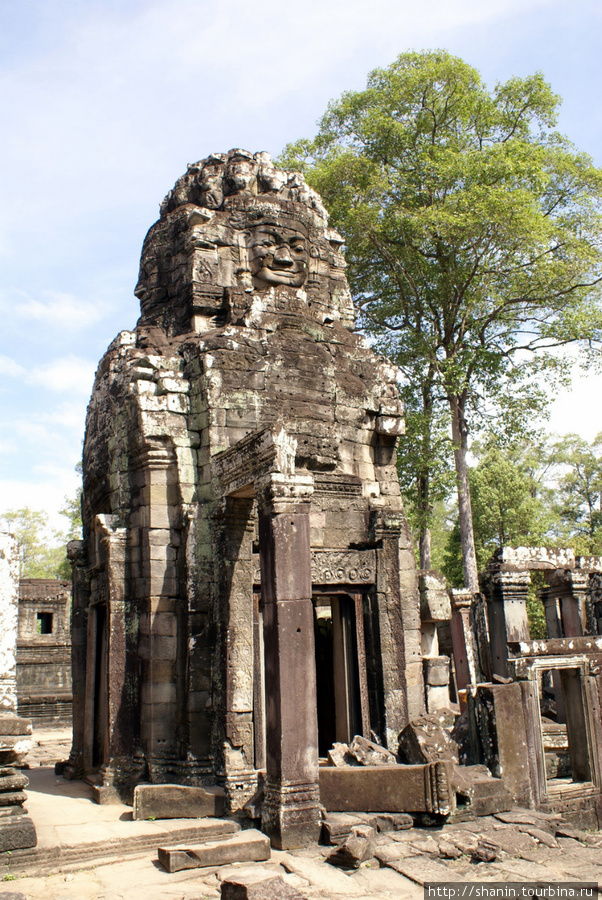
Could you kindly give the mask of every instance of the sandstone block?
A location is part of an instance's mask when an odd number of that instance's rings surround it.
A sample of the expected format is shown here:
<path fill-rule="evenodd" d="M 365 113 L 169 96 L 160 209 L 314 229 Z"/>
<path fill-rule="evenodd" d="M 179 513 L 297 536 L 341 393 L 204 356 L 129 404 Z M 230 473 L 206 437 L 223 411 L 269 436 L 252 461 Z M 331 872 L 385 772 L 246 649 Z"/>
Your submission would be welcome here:
<path fill-rule="evenodd" d="M 397 765 L 397 759 L 395 755 L 384 747 L 361 736 L 356 735 L 350 745 L 346 755 L 351 757 L 356 760 L 361 765 L 369 766 L 380 765 Z"/>
<path fill-rule="evenodd" d="M 358 825 L 353 827 L 348 838 L 328 856 L 327 860 L 330 864 L 345 868 L 359 868 L 362 862 L 372 857 L 374 853 L 376 833 L 374 828 L 366 825 Z"/>
<path fill-rule="evenodd" d="M 408 764 L 417 765 L 446 759 L 458 763 L 458 747 L 440 724 L 440 718 L 435 714 L 427 714 L 413 719 L 403 730 L 399 736 L 399 754 L 401 759 Z"/>
<path fill-rule="evenodd" d="M 158 848 L 158 855 L 159 861 L 168 872 L 176 872 L 184 869 L 223 865 L 238 862 L 264 861 L 270 858 L 270 843 L 267 837 L 255 829 L 251 829 L 224 839 L 191 846 L 185 846 L 173 848 Z"/>
<path fill-rule="evenodd" d="M 35 847 L 37 843 L 37 838 L 34 823 L 29 817 L 24 816 L 13 816 L 0 819 L 0 852 L 5 852 Z"/>
<path fill-rule="evenodd" d="M 222 787 L 212 786 L 206 788 L 168 784 L 159 785 L 139 784 L 134 788 L 133 811 L 133 819 L 138 820 L 144 820 L 152 817 L 156 819 L 218 817 L 224 814 L 224 808 L 225 796 Z"/>
<path fill-rule="evenodd" d="M 287 884 L 281 876 L 267 873 L 242 873 L 238 875 L 232 875 L 223 881 L 221 887 L 221 900 L 305 900 L 304 896 L 298 890 Z"/>

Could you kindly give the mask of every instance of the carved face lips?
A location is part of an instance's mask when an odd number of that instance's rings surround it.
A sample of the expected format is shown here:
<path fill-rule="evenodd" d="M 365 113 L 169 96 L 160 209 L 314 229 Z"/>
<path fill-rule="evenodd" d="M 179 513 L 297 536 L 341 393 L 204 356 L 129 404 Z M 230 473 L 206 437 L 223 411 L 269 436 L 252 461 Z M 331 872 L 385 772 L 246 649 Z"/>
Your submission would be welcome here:
<path fill-rule="evenodd" d="M 254 232 L 249 249 L 250 268 L 255 288 L 264 289 L 272 285 L 280 284 L 299 288 L 305 283 L 308 271 L 309 253 L 307 238 L 299 231 L 289 228 L 273 226 L 259 226 Z"/>

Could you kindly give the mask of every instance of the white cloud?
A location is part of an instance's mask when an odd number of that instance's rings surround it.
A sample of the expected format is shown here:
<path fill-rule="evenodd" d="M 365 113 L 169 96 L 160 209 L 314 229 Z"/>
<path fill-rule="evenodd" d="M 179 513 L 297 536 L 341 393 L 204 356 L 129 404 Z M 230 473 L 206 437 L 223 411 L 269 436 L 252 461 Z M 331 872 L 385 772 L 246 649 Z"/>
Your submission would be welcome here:
<path fill-rule="evenodd" d="M 88 300 L 83 300 L 71 294 L 48 290 L 42 293 L 43 300 L 29 299 L 21 303 L 17 309 L 19 316 L 41 324 L 53 326 L 62 329 L 74 330 L 87 328 L 96 323 L 103 318 L 103 310 Z"/>
<path fill-rule="evenodd" d="M 64 497 L 69 496 L 74 496 L 79 485 L 80 480 L 76 473 L 57 469 L 47 479 L 23 480 L 4 479 L 0 480 L 0 515 L 8 510 L 28 507 L 33 510 L 43 510 L 49 515 L 49 525 L 52 529 L 65 530 L 67 526 L 67 520 L 57 512 L 64 504 Z"/>
<path fill-rule="evenodd" d="M 0 356 L 0 375 L 3 375 L 11 377 L 18 377 L 24 374 L 26 370 L 12 358 L 5 356 Z"/>
<path fill-rule="evenodd" d="M 96 364 L 88 360 L 72 356 L 64 357 L 34 368 L 28 378 L 30 384 L 38 385 L 52 391 L 59 392 L 67 392 L 73 395 L 90 395 Z"/>

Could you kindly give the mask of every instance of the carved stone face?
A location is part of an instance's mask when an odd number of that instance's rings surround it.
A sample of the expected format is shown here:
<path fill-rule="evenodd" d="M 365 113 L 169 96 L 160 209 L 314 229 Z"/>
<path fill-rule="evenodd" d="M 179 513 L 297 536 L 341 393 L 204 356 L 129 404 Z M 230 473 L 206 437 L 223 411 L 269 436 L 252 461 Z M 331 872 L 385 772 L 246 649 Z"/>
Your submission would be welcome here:
<path fill-rule="evenodd" d="M 253 231 L 249 247 L 249 262 L 254 285 L 258 289 L 265 289 L 272 285 L 285 285 L 298 288 L 304 284 L 307 278 L 309 258 L 309 248 L 307 238 L 301 231 L 291 228 L 274 225 L 260 225 Z"/>
<path fill-rule="evenodd" d="M 227 167 L 226 178 L 231 190 L 235 192 L 252 191 L 256 180 L 256 171 L 257 167 L 253 160 L 242 156 L 234 156 L 229 162 Z"/>
<path fill-rule="evenodd" d="M 223 166 L 217 165 L 207 165 L 203 168 L 199 186 L 203 204 L 210 209 L 218 209 L 221 205 L 223 201 L 223 192 L 222 188 L 223 172 Z"/>

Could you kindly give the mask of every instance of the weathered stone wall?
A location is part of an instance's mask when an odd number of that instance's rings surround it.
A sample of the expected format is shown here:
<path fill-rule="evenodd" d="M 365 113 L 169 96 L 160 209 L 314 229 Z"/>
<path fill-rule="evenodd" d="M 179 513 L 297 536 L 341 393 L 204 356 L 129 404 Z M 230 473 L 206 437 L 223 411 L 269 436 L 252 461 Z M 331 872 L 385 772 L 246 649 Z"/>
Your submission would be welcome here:
<path fill-rule="evenodd" d="M 72 701 L 71 678 L 71 635 L 70 631 L 71 597 L 71 582 L 51 579 L 22 579 L 19 584 L 19 610 L 17 652 L 17 690 L 19 714 L 31 719 L 34 725 L 53 723 L 65 724 L 70 722 Z"/>
<path fill-rule="evenodd" d="M 395 468 L 396 442 L 404 429 L 394 367 L 374 354 L 354 331 L 353 308 L 345 277 L 340 236 L 329 229 L 321 201 L 298 175 L 275 171 L 267 155 L 234 151 L 192 165 L 163 203 L 161 219 L 150 229 L 143 248 L 137 292 L 143 313 L 134 332 L 121 332 L 100 363 L 88 412 L 84 458 L 84 547 L 77 551 L 81 575 L 75 606 L 87 615 L 87 650 L 76 667 L 86 666 L 85 715 L 91 737 L 79 736 L 84 768 L 100 765 L 106 786 L 139 779 L 191 782 L 221 780 L 235 805 L 253 792 L 262 758 L 258 721 L 272 715 L 269 682 L 264 711 L 257 684 L 261 674 L 261 648 L 267 590 L 259 569 L 276 577 L 274 604 L 281 603 L 281 568 L 270 569 L 268 541 L 282 554 L 295 547 L 290 566 L 312 566 L 300 582 L 316 594 L 343 594 L 355 603 L 355 624 L 365 652 L 362 710 L 374 731 L 393 748 L 400 728 L 423 708 L 419 607 L 415 565 Z M 313 634 L 297 664 L 307 666 L 298 701 L 313 664 Z M 276 642 L 283 640 L 284 606 L 273 624 Z M 262 539 L 258 524 L 263 514 L 270 523 Z M 284 533 L 273 531 L 281 515 Z"/>

